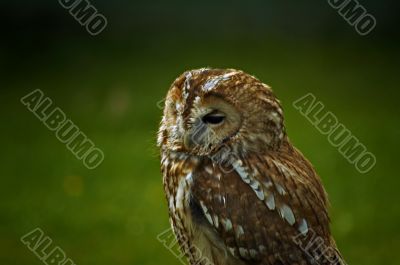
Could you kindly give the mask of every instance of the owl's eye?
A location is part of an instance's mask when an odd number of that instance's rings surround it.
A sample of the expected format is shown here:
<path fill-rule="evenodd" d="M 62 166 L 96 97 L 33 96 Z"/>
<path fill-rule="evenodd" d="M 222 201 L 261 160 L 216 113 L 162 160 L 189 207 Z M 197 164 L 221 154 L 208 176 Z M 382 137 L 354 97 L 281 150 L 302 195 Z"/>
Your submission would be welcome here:
<path fill-rule="evenodd" d="M 216 125 L 222 123 L 224 121 L 225 117 L 223 114 L 219 113 L 212 113 L 205 115 L 202 119 L 203 122 L 207 124 L 211 124 Z"/>

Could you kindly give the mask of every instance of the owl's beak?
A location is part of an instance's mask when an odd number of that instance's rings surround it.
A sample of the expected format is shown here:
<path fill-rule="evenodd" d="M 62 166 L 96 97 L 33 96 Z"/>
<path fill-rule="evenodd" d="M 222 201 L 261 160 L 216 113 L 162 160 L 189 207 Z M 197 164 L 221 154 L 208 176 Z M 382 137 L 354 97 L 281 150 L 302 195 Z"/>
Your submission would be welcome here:
<path fill-rule="evenodd" d="M 183 140 L 185 148 L 190 149 L 191 149 L 198 145 L 202 145 L 204 143 L 206 135 L 207 130 L 207 126 L 204 123 L 200 122 L 201 123 L 196 123 L 196 124 L 192 129 L 185 133 L 184 138 Z"/>
<path fill-rule="evenodd" d="M 183 141 L 185 148 L 189 150 L 193 147 L 194 143 L 192 139 L 192 136 L 190 132 L 186 132 L 188 133 L 185 133 Z"/>

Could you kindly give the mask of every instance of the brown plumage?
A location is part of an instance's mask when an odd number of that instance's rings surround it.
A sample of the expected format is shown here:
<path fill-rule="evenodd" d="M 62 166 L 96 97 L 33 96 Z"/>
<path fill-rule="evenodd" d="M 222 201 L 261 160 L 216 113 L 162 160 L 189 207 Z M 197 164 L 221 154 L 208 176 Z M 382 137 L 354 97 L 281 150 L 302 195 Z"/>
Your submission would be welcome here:
<path fill-rule="evenodd" d="M 328 204 L 325 191 L 318 176 L 311 165 L 298 150 L 292 146 L 285 132 L 282 107 L 270 88 L 254 77 L 237 70 L 200 69 L 186 72 L 175 80 L 168 93 L 158 137 L 158 145 L 161 150 L 161 166 L 166 196 L 168 203 L 171 223 L 182 249 L 189 259 L 190 265 L 240 265 L 249 264 L 275 265 L 344 264 L 329 230 Z"/>

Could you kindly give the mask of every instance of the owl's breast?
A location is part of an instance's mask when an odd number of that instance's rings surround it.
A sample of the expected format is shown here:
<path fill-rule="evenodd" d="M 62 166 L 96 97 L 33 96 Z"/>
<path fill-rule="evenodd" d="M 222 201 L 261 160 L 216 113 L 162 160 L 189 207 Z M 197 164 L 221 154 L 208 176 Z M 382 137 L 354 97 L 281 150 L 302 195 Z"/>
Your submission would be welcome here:
<path fill-rule="evenodd" d="M 218 265 L 227 264 L 243 264 L 239 261 L 234 259 L 228 254 L 226 246 L 215 230 L 207 220 L 206 214 L 194 195 L 198 191 L 197 188 L 198 181 L 202 181 L 200 172 L 212 167 L 212 163 L 210 160 L 206 161 L 198 158 L 180 156 L 174 155 L 165 166 L 164 177 L 164 185 L 166 192 L 169 206 L 170 218 L 171 223 L 178 238 L 181 238 L 180 243 L 183 250 L 195 264 L 210 264 Z"/>

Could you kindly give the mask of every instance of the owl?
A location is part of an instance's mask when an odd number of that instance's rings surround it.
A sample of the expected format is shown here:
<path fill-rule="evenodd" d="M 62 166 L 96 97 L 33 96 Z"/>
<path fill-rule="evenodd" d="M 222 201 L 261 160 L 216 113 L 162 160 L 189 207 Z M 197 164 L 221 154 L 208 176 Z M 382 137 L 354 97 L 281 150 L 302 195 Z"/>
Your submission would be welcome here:
<path fill-rule="evenodd" d="M 310 163 L 290 142 L 285 130 L 283 113 L 281 105 L 269 86 L 243 71 L 204 68 L 197 70 L 187 71 L 176 79 L 171 86 L 166 97 L 162 120 L 159 129 L 157 143 L 161 153 L 161 169 L 171 224 L 182 251 L 187 257 L 191 265 L 309 265 L 313 264 L 326 265 L 345 264 L 330 233 L 327 196 L 319 177 Z"/>

